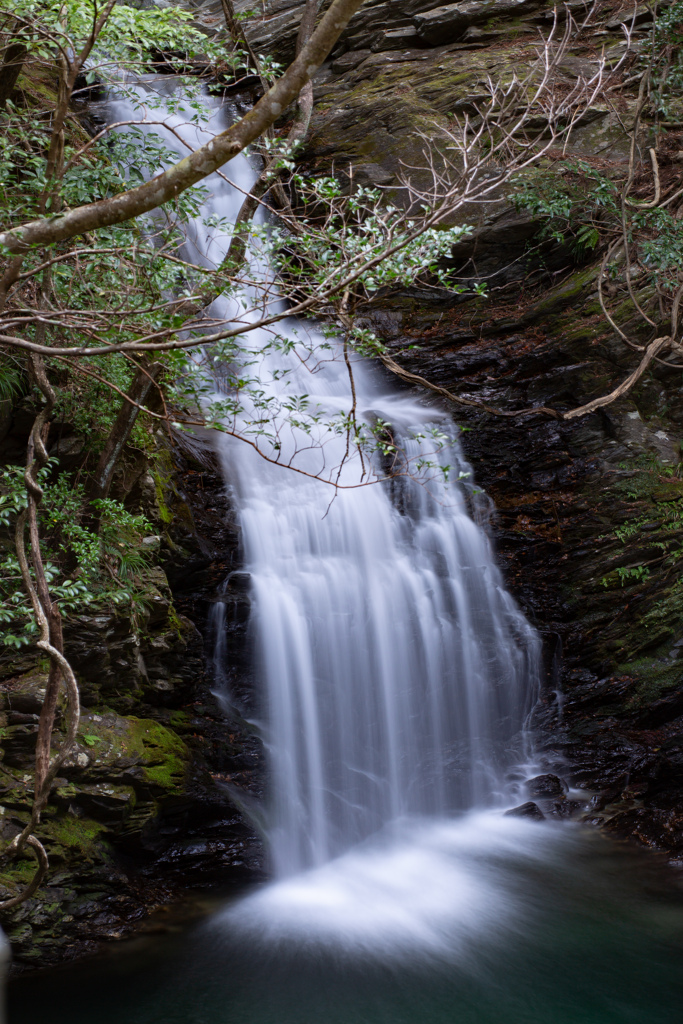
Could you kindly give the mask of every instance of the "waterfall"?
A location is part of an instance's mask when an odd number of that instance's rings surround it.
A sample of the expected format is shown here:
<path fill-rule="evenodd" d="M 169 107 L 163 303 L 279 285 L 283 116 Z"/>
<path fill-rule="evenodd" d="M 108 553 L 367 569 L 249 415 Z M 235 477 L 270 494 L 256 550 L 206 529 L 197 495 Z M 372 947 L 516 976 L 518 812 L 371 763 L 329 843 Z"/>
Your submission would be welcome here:
<path fill-rule="evenodd" d="M 283 352 L 263 329 L 245 335 L 245 359 L 259 375 L 265 394 L 279 402 L 302 392 L 322 415 L 314 437 L 280 420 L 280 462 L 292 461 L 299 473 L 268 461 L 241 441 L 217 433 L 215 441 L 241 524 L 245 568 L 251 577 L 252 628 L 266 721 L 264 737 L 270 757 L 269 840 L 276 875 L 283 877 L 321 865 L 405 818 L 441 819 L 466 810 L 505 805 L 511 799 L 515 768 L 525 756 L 525 722 L 537 690 L 539 640 L 505 589 L 484 526 L 486 500 L 478 495 L 457 438 L 458 430 L 443 411 L 395 389 L 368 362 L 353 361 L 357 419 L 389 424 L 401 464 L 412 471 L 381 482 L 368 482 L 382 473 L 379 463 L 346 456 L 346 436 L 324 424 L 352 406 L 349 372 L 338 342 L 312 372 L 295 351 Z M 204 183 L 209 190 L 200 217 L 186 225 L 188 257 L 209 267 L 220 263 L 230 239 L 206 221 L 212 217 L 233 219 L 256 173 L 243 154 Z M 170 130 L 152 128 L 179 157 L 193 147 L 224 126 L 220 106 L 208 100 L 203 123 L 194 124 L 177 104 L 163 115 Z M 314 326 L 288 319 L 278 327 L 279 333 L 307 346 L 323 340 Z M 210 315 L 231 321 L 240 316 L 238 299 L 217 299 Z M 110 120 L 121 121 L 137 116 L 128 99 L 110 102 Z M 222 666 L 230 654 L 219 628 L 214 659 L 219 680 L 227 678 Z M 255 254 L 250 276 L 267 281 L 270 271 Z M 333 469 L 338 488 L 314 478 Z M 452 439 L 435 444 L 434 431 Z M 247 305 L 257 292 L 246 290 Z M 268 309 L 281 300 L 271 295 Z"/>
<path fill-rule="evenodd" d="M 402 478 L 388 486 L 380 484 L 339 492 L 334 501 L 325 484 L 264 463 L 251 451 L 229 440 L 220 445 L 227 479 L 232 479 L 241 519 L 246 566 L 252 581 L 253 625 L 260 675 L 268 697 L 268 744 L 271 762 L 271 845 L 278 874 L 285 875 L 326 861 L 395 820 L 411 814 L 434 817 L 506 800 L 506 770 L 522 756 L 523 726 L 534 692 L 537 649 L 534 634 L 504 589 L 486 534 L 468 514 L 467 494 L 460 479 L 470 473 L 455 442 L 437 456 L 452 465 L 448 480 Z M 391 423 L 409 456 L 426 455 L 430 443 L 409 438 L 439 420 L 438 414 L 387 389 L 368 367 L 355 367 L 359 409 Z M 348 403 L 348 379 L 343 362 L 328 363 L 315 380 L 315 399 L 321 406 Z M 344 455 L 344 438 L 330 437 L 325 454 L 334 466 Z M 356 463 L 342 474 L 343 481 L 357 481 L 360 470 Z M 307 453 L 312 471 L 320 454 Z"/>

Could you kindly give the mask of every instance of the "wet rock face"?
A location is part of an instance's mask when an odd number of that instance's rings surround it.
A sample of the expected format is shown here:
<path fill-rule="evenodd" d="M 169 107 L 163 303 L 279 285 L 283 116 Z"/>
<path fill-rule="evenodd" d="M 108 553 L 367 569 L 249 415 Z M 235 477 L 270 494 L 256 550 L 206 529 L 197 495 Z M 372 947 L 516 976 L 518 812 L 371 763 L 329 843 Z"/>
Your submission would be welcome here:
<path fill-rule="evenodd" d="M 566 788 L 558 776 L 550 774 L 545 774 L 529 779 L 526 783 L 526 788 L 529 795 L 534 798 L 564 798 Z"/>
<path fill-rule="evenodd" d="M 504 812 L 505 816 L 525 818 L 540 821 L 545 820 L 545 816 L 536 803 L 532 801 L 530 801 Z"/>
<path fill-rule="evenodd" d="M 340 38 L 335 53 L 350 50 L 381 48 L 394 49 L 397 45 L 421 43 L 411 16 L 435 6 L 434 0 L 365 0 L 364 4 L 354 16 Z M 252 12 L 245 24 L 246 33 L 252 46 L 259 52 L 269 52 L 279 60 L 289 62 L 293 58 L 303 7 L 301 0 L 267 0 L 255 11 L 251 0 L 237 0 L 235 7 L 237 12 Z M 199 18 L 209 24 L 208 18 L 222 18 L 222 10 L 218 0 L 192 0 L 199 13 Z"/>
<path fill-rule="evenodd" d="M 427 0 L 366 0 L 343 33 L 330 58 L 314 77 L 316 103 L 305 151 L 305 162 L 318 171 L 353 169 L 354 179 L 365 185 L 395 186 L 389 196 L 394 203 L 403 201 L 398 179 L 408 164 L 414 178 L 421 166 L 425 185 L 428 178 L 424 136 L 432 137 L 439 126 L 447 127 L 453 114 L 476 114 L 476 106 L 486 99 L 486 78 L 510 75 L 535 59 L 539 30 L 552 26 L 553 10 L 540 0 L 476 0 L 446 5 Z M 255 51 L 269 54 L 286 63 L 292 58 L 303 6 L 302 0 L 266 0 L 256 11 L 248 0 L 238 0 L 236 10 L 250 13 L 242 25 Z M 612 153 L 620 148 L 621 159 L 628 160 L 617 110 L 597 104 L 575 129 L 572 148 L 577 154 Z M 599 56 L 589 42 L 566 56 L 557 72 L 563 88 L 572 88 L 579 74 L 591 78 Z M 225 33 L 221 0 L 192 1 L 207 32 Z M 609 17 L 612 7 L 601 10 L 602 23 L 595 25 L 613 58 L 623 37 L 619 21 Z M 483 223 L 493 211 L 469 210 L 467 216 Z"/>

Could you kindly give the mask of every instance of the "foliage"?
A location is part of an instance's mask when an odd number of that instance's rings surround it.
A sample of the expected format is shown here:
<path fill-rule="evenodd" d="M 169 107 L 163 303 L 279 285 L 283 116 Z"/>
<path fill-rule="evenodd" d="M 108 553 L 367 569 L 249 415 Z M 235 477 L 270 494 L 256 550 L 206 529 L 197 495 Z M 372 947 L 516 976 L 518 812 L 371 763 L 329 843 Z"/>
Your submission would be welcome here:
<path fill-rule="evenodd" d="M 561 167 L 562 173 L 558 175 L 557 170 L 532 170 L 519 180 L 512 197 L 518 211 L 525 211 L 542 220 L 540 236 L 561 243 L 569 241 L 577 253 L 595 249 L 604 233 L 607 224 L 619 216 L 619 184 L 593 168 L 583 160 L 564 161 Z"/>
<path fill-rule="evenodd" d="M 289 291 L 301 299 L 312 298 L 331 287 L 338 287 L 354 275 L 348 294 L 353 304 L 373 297 L 380 289 L 404 287 L 425 276 L 457 293 L 464 289 L 451 283 L 440 262 L 471 229 L 468 225 L 423 231 L 399 209 L 385 202 L 381 190 L 358 187 L 347 195 L 336 178 L 295 175 L 290 179 L 304 214 L 297 218 L 297 230 L 265 222 L 252 226 L 249 244 L 253 266 L 275 266 Z M 274 352 L 293 354 L 313 373 L 326 361 L 340 357 L 340 327 L 347 344 L 360 356 L 377 357 L 386 348 L 373 331 L 346 318 L 341 325 L 336 318 L 334 302 L 326 308 L 330 319 L 319 325 L 295 328 L 289 323 L 286 335 L 274 329 L 264 337 L 261 331 L 252 341 L 249 335 L 216 342 L 208 353 L 175 358 L 173 383 L 169 383 L 169 396 L 177 407 L 200 406 L 205 423 L 218 430 L 238 423 L 241 435 L 255 442 L 266 442 L 265 450 L 283 456 L 283 436 L 294 429 L 316 444 L 328 433 L 347 434 L 356 450 L 371 458 L 374 451 L 383 459 L 388 453 L 378 425 L 356 423 L 354 415 L 344 412 L 332 417 L 305 393 L 292 393 L 293 378 L 300 363 L 295 359 L 270 371 L 279 384 L 290 377 L 288 393 L 267 387 L 262 361 Z M 262 308 L 277 295 L 267 273 L 260 283 Z"/>
<path fill-rule="evenodd" d="M 172 209 L 155 214 L 152 232 L 145 233 L 136 225 L 123 225 L 99 231 L 96 246 L 62 246 L 50 270 L 50 285 L 55 302 L 63 308 L 73 344 L 120 342 L 172 332 L 187 321 L 163 296 L 189 295 L 205 285 L 200 268 L 188 267 L 184 255 L 185 236 L 177 225 L 201 217 L 206 188 L 197 188 L 183 194 Z M 470 230 L 466 226 L 420 233 L 397 209 L 384 205 L 380 190 L 358 188 L 347 198 L 335 178 L 314 179 L 296 175 L 293 183 L 306 209 L 315 215 L 303 219 L 297 233 L 268 225 L 255 226 L 250 249 L 264 260 L 274 260 L 289 287 L 307 295 L 340 282 L 351 272 L 366 265 L 355 284 L 355 296 L 370 296 L 380 288 L 405 286 L 424 273 L 448 283 L 438 261 Z M 271 350 L 291 351 L 295 346 L 311 367 L 330 355 L 337 326 L 294 336 L 274 332 L 254 351 L 244 339 L 229 339 L 212 347 L 211 355 L 174 353 L 157 356 L 168 368 L 164 377 L 168 399 L 180 409 L 202 409 L 208 424 L 219 429 L 240 417 L 247 438 L 267 441 L 277 453 L 283 424 L 308 433 L 322 425 L 322 416 L 303 393 L 283 398 L 267 394 L 254 364 Z M 156 131 L 131 126 L 81 153 L 72 137 L 65 149 L 65 171 L 59 185 L 60 202 L 72 205 L 96 195 L 114 195 L 132 179 L 141 179 L 176 158 Z M 111 397 L 112 386 L 122 393 L 129 389 L 137 364 L 121 355 L 94 357 L 85 364 L 71 364 L 71 372 L 59 392 L 58 409 L 97 450 L 111 429 L 117 408 Z M 33 215 L 47 185 L 44 156 L 47 130 L 25 111 L 13 111 L 9 114 L 0 173 L 0 211 L 9 221 Z M 362 355 L 376 355 L 383 349 L 377 338 L 364 328 L 352 328 L 346 339 Z M 222 272 L 210 286 L 226 295 L 242 295 L 241 282 Z M 146 451 L 150 436 L 142 418 L 136 426 L 131 442 Z M 27 277 L 44 259 L 44 252 L 28 253 L 24 264 Z M 222 396 L 215 401 L 215 382 L 204 370 L 207 359 L 221 377 Z M 232 227 L 214 216 L 203 223 L 218 234 L 228 234 Z M 326 425 L 333 430 L 348 428 L 343 415 Z M 191 100 L 182 107 L 187 118 L 197 115 Z M 356 441 L 367 449 L 372 439 L 371 432 Z M 26 326 L 26 337 L 35 339 L 37 327 Z M 272 284 L 262 282 L 265 303 Z M 393 250 L 387 259 L 376 259 L 386 249 Z"/>
<path fill-rule="evenodd" d="M 103 229 L 93 244 L 60 244 L 47 279 L 58 311 L 63 311 L 71 340 L 77 344 L 120 342 L 171 329 L 184 321 L 161 297 L 186 290 L 186 270 L 178 255 L 182 243 L 177 224 L 198 216 L 206 190 L 198 188 L 189 191 L 158 215 L 153 232 L 143 233 L 135 223 Z M 120 192 L 131 178 L 146 178 L 175 157 L 158 134 L 132 126 L 80 154 L 78 137 L 71 135 L 64 153 L 66 169 L 59 186 L 59 202 L 69 205 Z M 9 111 L 0 134 L 0 223 L 5 225 L 34 216 L 47 187 L 45 152 L 49 139 L 49 124 L 37 122 L 31 109 Z M 51 365 L 68 383 L 59 393 L 58 409 L 84 434 L 90 434 L 94 450 L 104 442 L 116 414 L 117 404 L 112 402 L 112 386 L 125 393 L 136 373 L 136 364 L 123 356 L 92 358 L 86 366 L 72 365 L 68 378 L 64 378 L 63 363 L 55 361 Z M 5 359 L 0 367 L 0 396 L 18 393 L 24 379 L 20 369 Z M 45 261 L 45 251 L 28 252 L 22 267 L 28 280 Z M 139 425 L 132 441 L 144 450 L 149 438 Z M 24 336 L 35 341 L 38 328 L 29 321 L 24 329 Z"/>
<path fill-rule="evenodd" d="M 679 276 L 683 269 L 683 225 L 674 208 L 657 207 L 646 209 L 623 202 L 624 170 L 618 171 L 611 177 L 592 168 L 583 161 L 566 161 L 562 166 L 563 175 L 548 171 L 534 172 L 518 183 L 514 198 L 517 210 L 525 210 L 542 221 L 538 238 L 571 245 L 577 257 L 581 257 L 614 243 L 613 255 L 606 264 L 605 275 L 615 288 L 628 292 L 624 251 L 628 247 L 630 284 L 637 280 L 639 291 L 670 297 L 679 285 Z M 620 235 L 625 239 L 624 245 L 615 245 Z"/>
<path fill-rule="evenodd" d="M 353 266 L 370 263 L 382 251 L 388 253 L 382 260 L 362 273 L 357 282 L 369 297 L 381 288 L 411 285 L 420 275 L 427 274 L 447 286 L 447 272 L 439 267 L 439 260 L 450 253 L 453 246 L 471 233 L 471 227 L 464 225 L 438 230 L 433 228 L 416 234 L 417 222 L 405 218 L 404 212 L 386 202 L 381 189 L 357 187 L 347 196 L 336 177 L 306 177 L 297 173 L 292 180 L 305 209 L 324 210 L 324 217 L 303 217 L 299 223 L 302 229 L 288 235 L 281 228 L 269 231 L 270 246 L 277 256 L 280 269 L 286 280 L 294 280 L 297 287 L 304 287 L 309 291 L 343 281 Z"/>
<path fill-rule="evenodd" d="M 670 569 L 678 567 L 683 560 L 683 497 L 658 503 L 650 510 L 617 526 L 612 534 L 622 545 L 635 553 L 639 547 L 645 547 L 651 555 L 653 550 L 661 553 L 650 560 L 648 564 L 641 561 L 637 564 L 617 568 L 602 578 L 602 585 L 609 588 L 617 579 L 622 587 L 631 582 L 646 581 L 650 576 L 649 564 L 656 563 Z M 663 467 L 655 460 L 649 468 L 649 476 L 671 476 L 670 467 Z M 650 478 L 648 489 L 644 486 L 625 491 L 629 497 L 640 499 L 651 492 L 652 482 Z"/>
<path fill-rule="evenodd" d="M 614 287 L 632 295 L 631 283 L 638 278 L 638 291 L 668 299 L 679 286 L 679 275 L 683 268 L 683 225 L 674 206 L 667 205 L 672 193 L 654 201 L 639 199 L 638 191 L 653 186 L 653 176 L 645 150 L 643 163 L 626 168 L 614 164 L 610 170 L 600 170 L 581 160 L 562 160 L 547 170 L 532 170 L 517 182 L 514 198 L 517 208 L 528 212 L 542 221 L 539 237 L 570 244 L 579 256 L 613 245 L 615 257 L 608 262 L 606 272 Z M 648 108 L 655 120 L 662 115 L 679 121 L 681 113 L 672 111 L 671 104 L 680 99 L 683 88 L 683 0 L 660 6 L 655 15 L 649 40 L 645 40 L 640 48 L 637 66 L 640 74 L 630 77 L 634 89 L 641 89 L 637 98 L 633 97 L 637 128 L 641 116 Z M 664 311 L 660 300 L 659 309 L 650 311 L 650 321 Z M 641 132 L 638 137 L 641 147 L 645 143 Z"/>
<path fill-rule="evenodd" d="M 629 582 L 646 581 L 650 575 L 650 571 L 648 567 L 644 565 L 639 565 L 628 567 L 618 567 L 615 571 L 622 587 Z M 603 577 L 602 582 L 603 586 L 609 586 L 610 582 L 608 577 Z"/>
<path fill-rule="evenodd" d="M 24 379 L 20 368 L 15 361 L 11 360 L 6 356 L 0 354 L 0 402 L 10 401 L 20 395 L 24 387 Z"/>
<path fill-rule="evenodd" d="M 158 51 L 205 52 L 219 53 L 204 34 L 194 26 L 192 12 L 175 5 L 143 7 L 119 2 L 114 7 L 98 36 L 98 49 L 101 55 L 96 70 L 89 68 L 89 83 L 108 69 L 130 66 L 136 71 Z M 14 0 L 10 11 L 3 11 L 31 27 L 24 33 L 31 57 L 50 63 L 54 61 L 56 45 L 80 51 L 92 33 L 93 26 L 104 5 L 93 0 Z"/>
<path fill-rule="evenodd" d="M 112 499 L 103 499 L 92 502 L 100 516 L 100 528 L 98 533 L 88 523 L 91 512 L 82 486 L 74 484 L 66 474 L 55 475 L 55 464 L 53 460 L 38 474 L 44 494 L 39 510 L 42 558 L 51 594 L 65 617 L 76 615 L 91 607 L 99 609 L 127 606 L 132 609 L 134 617 L 145 608 L 144 574 L 150 555 L 139 545 L 143 536 L 151 532 L 151 525 L 144 516 L 131 514 L 121 503 Z M 16 555 L 10 550 L 0 562 L 0 639 L 9 646 L 19 647 L 30 642 L 36 633 L 36 627 L 28 599 L 21 589 L 21 573 Z M 0 527 L 13 527 L 17 514 L 27 506 L 22 467 L 9 467 L 0 474 Z"/>
<path fill-rule="evenodd" d="M 639 244 L 639 253 L 643 265 L 652 270 L 665 286 L 670 288 L 674 285 L 669 279 L 669 275 L 678 273 L 683 270 L 683 222 L 675 217 L 669 209 L 656 209 L 648 211 L 637 211 L 633 217 L 633 233 Z"/>
<path fill-rule="evenodd" d="M 643 65 L 652 64 L 653 82 L 652 97 L 656 111 L 667 118 L 672 114 L 671 105 L 674 100 L 680 97 L 683 85 L 683 3 L 679 0 L 673 4 L 660 6 L 655 20 L 652 53 L 643 52 L 642 61 Z M 652 55 L 656 55 L 656 59 L 652 60 Z"/>
<path fill-rule="evenodd" d="M 194 326 L 182 304 L 207 290 L 244 305 L 250 288 L 227 267 L 216 271 L 189 264 L 184 225 L 198 219 L 215 234 L 229 235 L 233 225 L 201 211 L 208 188 L 196 187 L 153 214 L 145 225 L 126 224 L 100 230 L 96 236 L 29 252 L 22 265 L 23 276 L 50 294 L 55 328 L 27 319 L 22 330 L 27 340 L 54 340 L 82 346 L 174 337 L 184 327 L 198 350 L 154 355 L 166 368 L 159 379 L 179 423 L 203 418 L 208 426 L 235 431 L 280 459 L 283 431 L 293 430 L 319 444 L 326 431 L 346 433 L 358 451 L 385 454 L 373 428 L 358 428 L 352 415 L 323 413 L 304 393 L 274 394 L 264 387 L 261 364 L 271 351 L 295 352 L 312 373 L 338 349 L 336 321 L 301 331 L 298 338 L 272 331 L 269 337 L 227 338 L 202 352 L 203 323 Z M 465 226 L 421 232 L 418 224 L 384 201 L 381 190 L 357 188 L 347 197 L 336 178 L 293 175 L 291 185 L 305 211 L 297 230 L 263 224 L 253 229 L 251 252 L 274 265 L 292 293 L 313 297 L 354 275 L 351 305 L 383 288 L 403 287 L 424 274 L 456 291 L 439 262 L 470 229 Z M 61 170 L 51 178 L 46 154 L 51 144 L 52 118 L 35 116 L 34 109 L 9 106 L 0 143 L 0 219 L 4 226 L 33 217 L 43 209 L 73 207 L 97 197 L 111 197 L 178 159 L 163 128 L 133 124 L 91 140 L 72 130 L 65 136 Z M 141 121 L 167 120 L 169 116 L 198 124 L 203 113 L 195 80 L 179 79 L 181 87 L 158 96 L 124 79 L 117 67 L 145 68 L 159 52 L 187 53 L 200 49 L 215 64 L 226 57 L 190 25 L 191 15 L 177 8 L 142 10 L 118 3 L 98 40 L 97 56 L 85 75 L 88 84 L 98 76 L 131 101 Z M 81 361 L 48 360 L 48 368 L 59 385 L 57 409 L 97 450 L 103 446 L 119 409 L 111 394 L 127 392 L 139 370 L 139 363 L 120 354 Z M 17 13 L 32 23 L 29 66 L 53 66 L 55 39 L 68 40 L 69 51 L 79 53 L 93 27 L 94 0 L 72 0 L 40 6 L 24 0 Z M 345 343 L 363 356 L 381 354 L 382 343 L 366 328 L 345 325 Z M 256 284 L 255 310 L 266 310 L 275 289 L 268 275 Z M 149 425 L 140 416 L 130 441 L 149 451 Z M 292 170 L 291 154 L 277 140 L 266 140 L 266 148 Z M 279 69 L 259 56 L 260 72 L 267 77 Z M 245 57 L 237 49 L 229 56 L 235 68 Z M 278 368 L 280 379 L 292 372 Z"/>

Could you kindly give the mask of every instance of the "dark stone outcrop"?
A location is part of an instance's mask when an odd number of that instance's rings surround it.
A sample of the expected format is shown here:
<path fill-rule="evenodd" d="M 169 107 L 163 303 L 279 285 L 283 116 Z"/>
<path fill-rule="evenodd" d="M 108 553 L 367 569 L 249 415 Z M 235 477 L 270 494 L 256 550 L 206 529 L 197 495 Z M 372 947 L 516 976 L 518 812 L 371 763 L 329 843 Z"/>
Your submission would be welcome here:
<path fill-rule="evenodd" d="M 585 801 L 561 801 L 556 813 L 571 813 L 624 837 L 629 836 L 679 858 L 683 852 L 683 668 L 680 620 L 683 608 L 676 567 L 677 536 L 683 517 L 683 486 L 678 469 L 683 417 L 670 396 L 673 383 L 667 369 L 655 369 L 629 397 L 584 419 L 559 423 L 540 416 L 510 421 L 459 409 L 457 421 L 470 428 L 463 436 L 464 447 L 496 509 L 493 528 L 509 584 L 544 638 L 548 675 L 536 716 L 547 770 L 585 793 Z M 507 409 L 534 404 L 563 408 L 576 406 L 626 376 L 631 362 L 602 320 L 591 288 L 594 270 L 578 268 L 543 296 L 531 289 L 504 305 L 471 307 L 445 295 L 430 310 L 426 295 L 397 298 L 370 317 L 404 366 L 451 390 Z"/>

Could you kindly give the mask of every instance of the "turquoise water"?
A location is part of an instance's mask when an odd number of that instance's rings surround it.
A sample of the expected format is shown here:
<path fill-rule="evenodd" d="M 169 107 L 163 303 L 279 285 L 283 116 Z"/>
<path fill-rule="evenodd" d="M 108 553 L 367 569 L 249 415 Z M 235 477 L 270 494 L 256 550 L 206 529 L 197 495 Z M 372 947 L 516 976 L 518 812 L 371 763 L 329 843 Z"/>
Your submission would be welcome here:
<path fill-rule="evenodd" d="M 683 1019 L 683 895 L 677 875 L 654 857 L 575 826 L 550 827 L 526 823 L 507 824 L 479 814 L 455 824 L 424 828 L 417 842 L 409 829 L 389 846 L 370 848 L 296 880 L 262 888 L 181 934 L 123 944 L 97 960 L 15 981 L 10 990 L 10 1024 L 240 1024 L 679 1024 Z"/>

